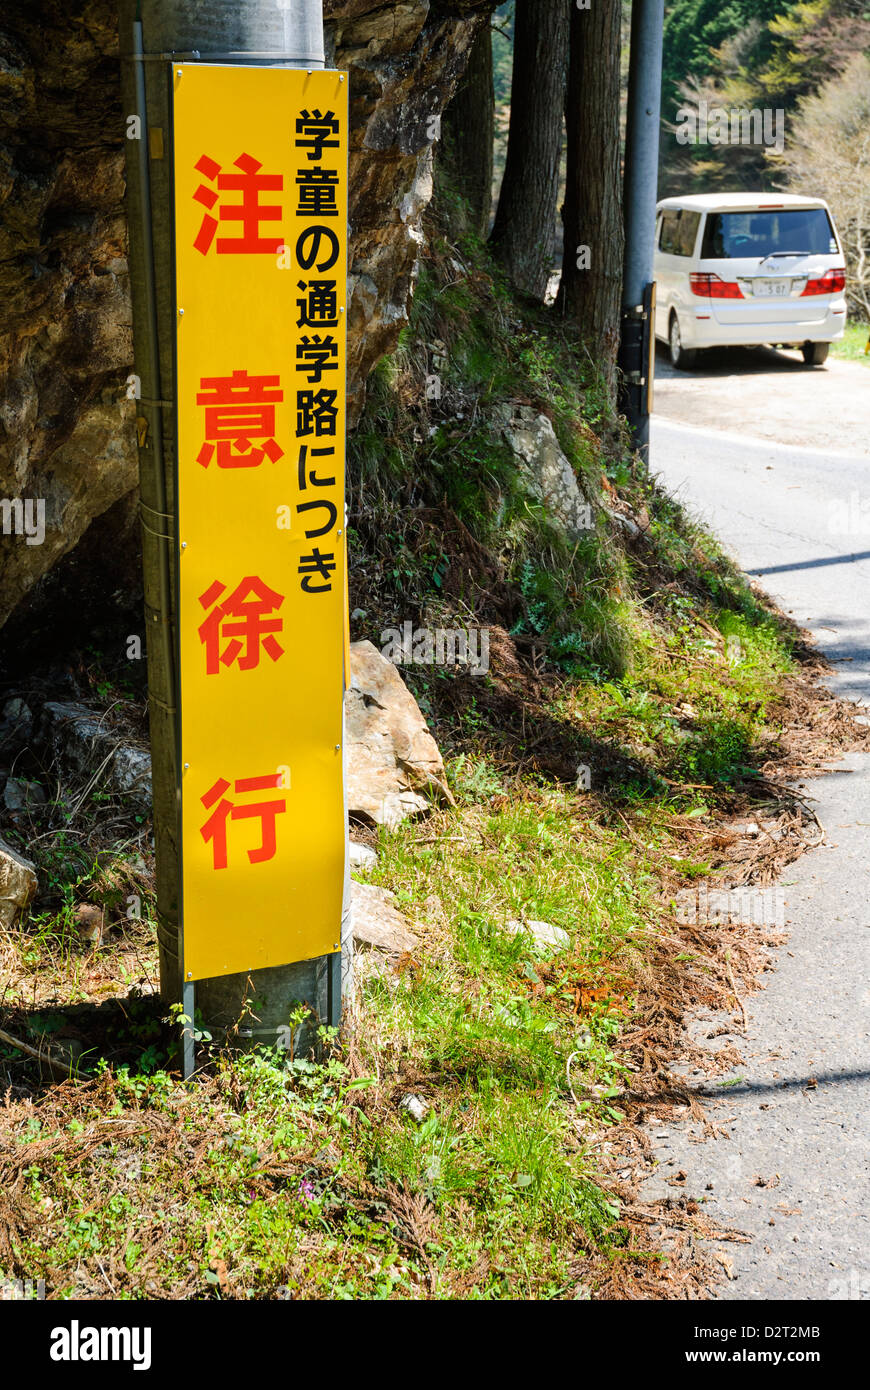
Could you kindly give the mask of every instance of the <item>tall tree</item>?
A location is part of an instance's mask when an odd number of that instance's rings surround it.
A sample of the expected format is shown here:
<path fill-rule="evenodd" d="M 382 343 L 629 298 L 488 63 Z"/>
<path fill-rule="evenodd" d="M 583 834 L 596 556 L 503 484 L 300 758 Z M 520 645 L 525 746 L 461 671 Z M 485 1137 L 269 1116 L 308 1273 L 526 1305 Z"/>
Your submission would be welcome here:
<path fill-rule="evenodd" d="M 562 137 L 562 123 L 571 0 L 517 0 L 514 30 L 514 47 L 510 123 L 505 169 L 492 235 L 492 245 L 514 285 L 536 298 L 543 299 L 552 265 Z"/>
<path fill-rule="evenodd" d="M 486 237 L 489 228 L 492 200 L 494 128 L 494 102 L 492 36 L 488 20 L 474 41 L 464 76 L 451 103 L 444 113 L 443 124 L 448 156 L 460 189 L 468 203 L 473 229 L 482 237 Z"/>
<path fill-rule="evenodd" d="M 621 199 L 620 154 L 620 0 L 594 0 L 589 9 L 572 9 L 566 102 L 567 160 L 565 203 L 562 212 L 564 228 L 564 259 L 558 303 L 565 315 L 575 320 L 594 357 L 602 366 L 611 390 L 615 385 L 615 366 L 619 337 L 621 282 L 624 238 Z"/>

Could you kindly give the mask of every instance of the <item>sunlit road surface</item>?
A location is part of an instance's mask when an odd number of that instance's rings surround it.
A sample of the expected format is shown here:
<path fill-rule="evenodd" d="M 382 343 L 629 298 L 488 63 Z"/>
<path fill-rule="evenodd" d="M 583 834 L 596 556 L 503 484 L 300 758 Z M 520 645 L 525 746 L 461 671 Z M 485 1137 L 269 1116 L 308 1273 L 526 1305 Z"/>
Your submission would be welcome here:
<path fill-rule="evenodd" d="M 715 1222 L 750 1233 L 751 1242 L 719 1244 L 729 1275 L 715 1293 L 724 1299 L 870 1299 L 870 809 L 870 754 L 850 754 L 833 774 L 805 784 L 827 833 L 827 844 L 790 867 L 781 882 L 789 937 L 764 991 L 747 1000 L 747 1036 L 720 1036 L 711 1047 L 735 1042 L 745 1061 L 719 1081 L 705 1084 L 707 1115 L 728 1137 L 693 1144 L 690 1124 L 651 1130 L 660 1166 L 649 1195 L 693 1196 Z M 699 380 L 665 381 L 673 394 L 652 426 L 651 471 L 717 534 L 724 545 L 800 625 L 808 628 L 833 665 L 832 683 L 841 695 L 870 704 L 870 371 L 858 364 L 847 375 L 854 398 L 836 424 L 828 418 L 842 393 L 842 372 L 825 398 L 824 371 L 735 372 L 733 363 L 707 378 L 703 408 L 697 408 Z M 757 424 L 758 397 L 776 395 L 775 415 L 789 418 L 783 443 L 751 437 L 771 427 L 769 417 Z M 698 1017 L 691 1029 L 701 1039 L 713 1031 L 709 1018 Z M 794 439 L 791 430 L 811 392 L 817 394 Z M 665 1183 L 682 1169 L 687 1179 L 676 1188 Z M 857 437 L 855 415 L 864 417 Z"/>
<path fill-rule="evenodd" d="M 726 429 L 773 442 L 870 456 L 870 362 L 842 361 L 830 356 L 823 368 L 805 368 L 799 352 L 764 348 L 711 350 L 702 354 L 695 369 L 687 373 L 673 369 L 661 347 L 657 353 L 654 411 L 657 417 L 701 428 Z"/>

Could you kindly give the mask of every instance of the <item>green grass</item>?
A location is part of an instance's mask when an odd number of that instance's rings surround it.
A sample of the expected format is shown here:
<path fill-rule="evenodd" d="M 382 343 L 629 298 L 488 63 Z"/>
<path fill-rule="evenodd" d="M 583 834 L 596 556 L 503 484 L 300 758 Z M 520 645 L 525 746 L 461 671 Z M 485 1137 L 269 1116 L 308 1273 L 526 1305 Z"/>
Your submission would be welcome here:
<path fill-rule="evenodd" d="M 843 339 L 832 344 L 831 353 L 835 357 L 847 360 L 858 361 L 870 367 L 870 354 L 867 350 L 870 339 L 870 325 L 854 320 L 848 320 Z"/>
<path fill-rule="evenodd" d="M 391 889 L 420 945 L 398 970 L 364 971 L 354 1033 L 321 1064 L 261 1049 L 246 1055 L 214 1055 L 203 1076 L 187 1088 L 177 1081 L 174 1027 L 145 999 L 126 998 L 108 1063 L 88 1049 L 82 1062 L 92 1078 L 7 1111 L 4 1162 L 21 1171 L 30 1214 L 17 1229 L 5 1274 L 44 1279 L 53 1297 L 186 1298 L 549 1298 L 593 1295 L 617 1259 L 629 1280 L 661 1256 L 635 1247 L 600 1174 L 595 1145 L 623 1118 L 619 1097 L 629 1076 L 618 1042 L 648 968 L 662 865 L 691 879 L 710 870 L 676 846 L 669 828 L 675 813 L 708 815 L 720 791 L 739 782 L 767 733 L 766 713 L 791 659 L 772 622 L 708 608 L 708 618 L 672 604 L 672 626 L 640 631 L 636 669 L 620 681 L 560 680 L 549 712 L 569 732 L 593 731 L 650 770 L 645 789 L 622 788 L 630 825 L 590 794 L 511 767 L 487 753 L 487 713 L 471 729 L 478 748 L 447 761 L 457 806 L 381 834 L 372 882 Z M 68 903 L 18 931 L 28 976 L 6 1001 L 23 1008 L 41 970 L 54 972 L 43 993 L 55 1000 L 30 1018 L 34 1034 L 56 1034 L 64 1021 L 57 997 L 86 996 L 122 945 L 86 950 L 74 934 Z M 506 928 L 511 919 L 546 921 L 568 933 L 566 947 L 547 952 Z M 130 886 L 115 863 L 84 885 L 92 901 Z M 670 784 L 666 773 L 720 783 L 710 792 Z M 399 1104 L 408 1093 L 422 1097 L 427 1112 L 418 1122 Z"/>
<path fill-rule="evenodd" d="M 437 223 L 400 349 L 376 370 L 350 456 L 353 635 L 377 638 L 398 617 L 490 623 L 525 661 L 508 679 L 425 668 L 402 670 L 443 752 L 457 805 L 380 835 L 373 882 L 391 890 L 419 944 L 394 970 L 361 957 L 357 1014 L 340 1047 L 326 1037 L 324 1061 L 261 1050 L 241 1055 L 202 1050 L 202 1072 L 189 1087 L 178 1081 L 178 1024 L 141 985 L 157 975 L 149 851 L 139 836 L 96 858 L 63 822 L 38 838 L 47 899 L 3 941 L 12 1031 L 34 1043 L 77 1027 L 84 1049 L 77 1083 L 41 1091 L 35 1066 L 0 1046 L 0 1064 L 22 1084 L 7 1104 L 0 1154 L 17 1206 L 0 1209 L 11 1233 L 0 1276 L 44 1278 L 53 1298 L 579 1298 L 604 1287 L 615 1263 L 647 1298 L 650 1266 L 668 1270 L 665 1254 L 638 1246 L 601 1170 L 600 1144 L 619 1133 L 629 1063 L 620 1039 L 636 1014 L 669 913 L 660 889 L 709 875 L 714 867 L 675 825 L 702 825 L 751 794 L 757 771 L 775 751 L 782 679 L 793 669 L 790 638 L 711 539 L 637 470 L 594 363 L 555 316 L 516 304 L 480 244 Z M 494 421 L 494 408 L 509 398 L 547 413 L 582 487 L 596 502 L 595 530 L 570 543 L 531 494 Z M 507 928 L 509 920 L 544 921 L 567 933 L 567 945 L 547 954 Z M 609 483 L 644 525 L 630 546 L 599 506 Z M 99 946 L 83 941 L 75 911 L 83 901 L 105 907 L 112 934 Z M 432 344 L 444 358 L 442 400 L 428 404 L 420 387 L 432 365 Z M 694 948 L 675 957 L 700 980 L 711 969 Z M 425 1113 L 417 1120 L 401 1105 L 407 1095 L 422 1097 Z M 591 768 L 591 791 L 575 786 L 578 766 Z M 70 1003 L 111 1004 L 73 1015 Z M 141 914 L 128 918 L 130 896 L 141 899 Z M 457 281 L 456 254 L 469 268 Z"/>

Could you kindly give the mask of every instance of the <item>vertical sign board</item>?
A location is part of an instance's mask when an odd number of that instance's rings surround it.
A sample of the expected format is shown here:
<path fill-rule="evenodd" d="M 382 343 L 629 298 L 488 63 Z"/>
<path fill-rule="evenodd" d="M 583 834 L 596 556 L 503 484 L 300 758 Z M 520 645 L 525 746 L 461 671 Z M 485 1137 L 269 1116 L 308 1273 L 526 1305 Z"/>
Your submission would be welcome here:
<path fill-rule="evenodd" d="M 183 970 L 186 982 L 298 961 L 333 952 L 339 947 L 345 837 L 341 754 L 345 585 L 344 480 L 347 236 L 347 82 L 337 72 L 177 64 L 172 66 L 177 328 L 177 479 Z"/>

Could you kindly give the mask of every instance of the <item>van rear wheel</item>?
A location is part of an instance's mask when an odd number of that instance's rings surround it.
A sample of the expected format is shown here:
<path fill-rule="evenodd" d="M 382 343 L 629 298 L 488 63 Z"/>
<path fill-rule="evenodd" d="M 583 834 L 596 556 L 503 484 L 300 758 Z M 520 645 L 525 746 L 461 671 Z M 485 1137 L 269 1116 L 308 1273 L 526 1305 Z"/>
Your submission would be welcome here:
<path fill-rule="evenodd" d="M 819 366 L 823 365 L 827 358 L 829 351 L 830 344 L 826 342 L 804 342 L 801 348 L 804 363 L 809 366 Z"/>
<path fill-rule="evenodd" d="M 669 327 L 669 357 L 672 366 L 679 370 L 689 370 L 695 365 L 697 358 L 697 350 L 683 348 L 679 322 L 676 313 L 672 311 Z"/>

